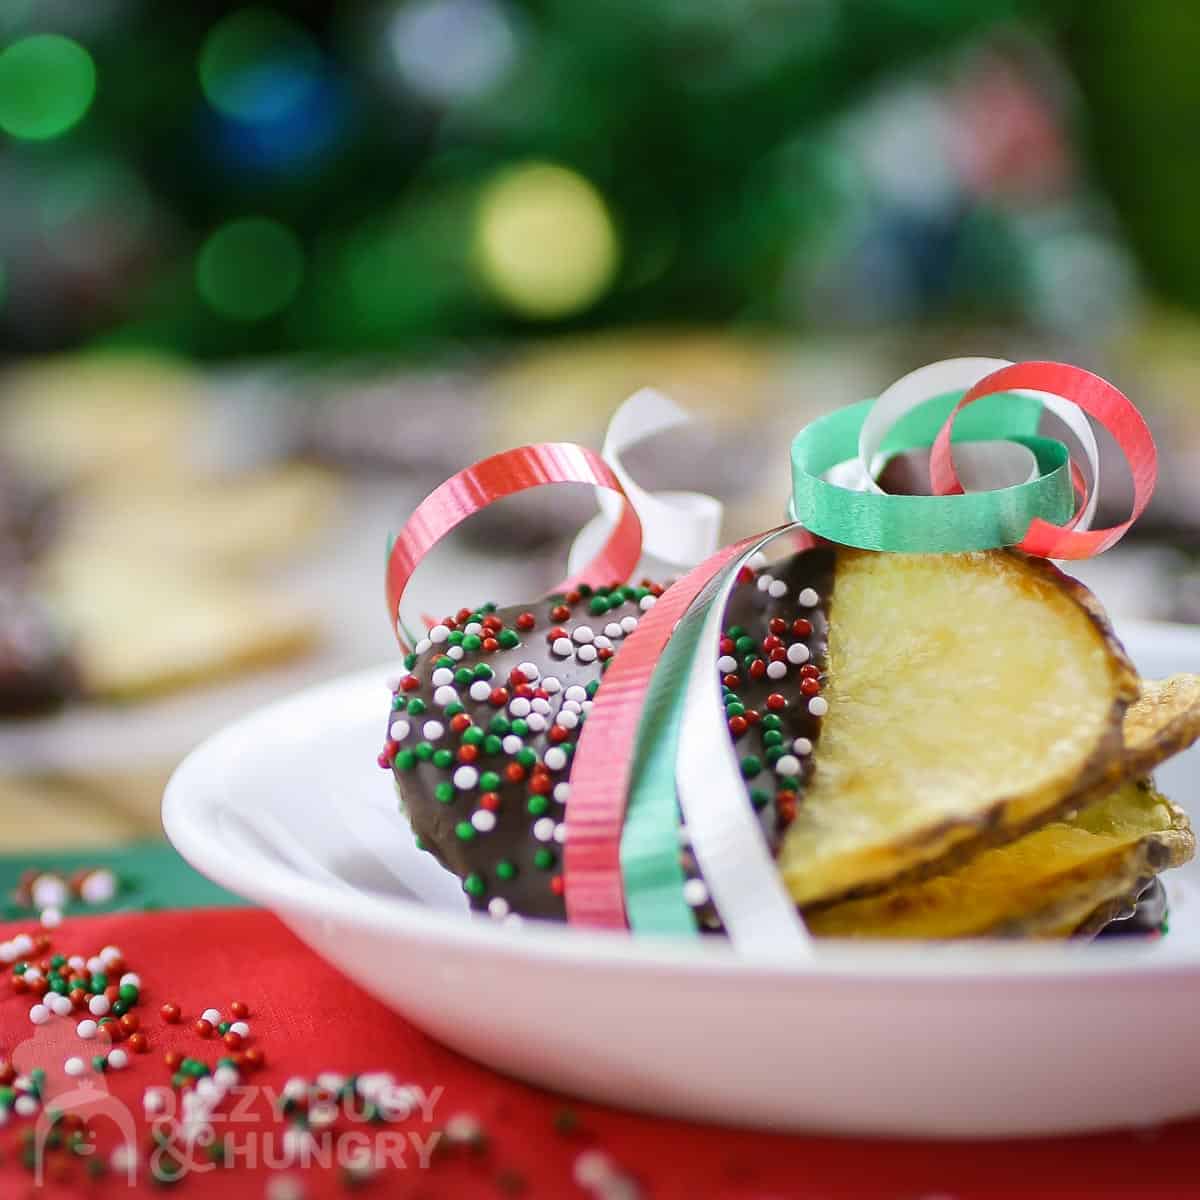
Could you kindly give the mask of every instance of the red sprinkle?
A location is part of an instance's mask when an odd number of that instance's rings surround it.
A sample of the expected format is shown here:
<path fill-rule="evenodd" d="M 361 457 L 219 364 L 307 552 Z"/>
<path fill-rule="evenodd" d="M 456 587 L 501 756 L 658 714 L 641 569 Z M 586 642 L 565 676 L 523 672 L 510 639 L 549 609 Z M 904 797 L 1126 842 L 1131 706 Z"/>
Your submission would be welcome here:
<path fill-rule="evenodd" d="M 464 744 L 459 747 L 457 755 L 460 762 L 468 763 L 473 762 L 478 758 L 479 750 L 478 746 L 471 744 Z"/>
<path fill-rule="evenodd" d="M 800 673 L 803 678 L 813 678 L 815 679 L 820 677 L 820 670 L 815 664 L 807 663 L 801 667 Z"/>
<path fill-rule="evenodd" d="M 779 636 L 786 632 L 788 626 L 786 621 L 780 617 L 775 617 L 770 619 L 768 626 L 769 632 L 773 635 Z"/>
<path fill-rule="evenodd" d="M 736 690 L 740 684 L 740 679 L 738 675 L 730 673 L 724 676 L 722 681 L 724 685 L 732 690 Z"/>
<path fill-rule="evenodd" d="M 568 620 L 570 616 L 570 609 L 565 605 L 560 604 L 552 608 L 550 612 L 550 619 L 556 622 L 560 622 Z"/>
<path fill-rule="evenodd" d="M 230 1005 L 230 1011 L 231 1015 L 238 1019 L 245 1019 L 251 1014 L 248 1006 L 244 1001 L 238 1000 L 233 1000 Z"/>
<path fill-rule="evenodd" d="M 552 892 L 556 895 L 562 895 L 565 887 L 564 880 L 561 875 L 554 875 L 550 881 L 550 887 Z"/>
<path fill-rule="evenodd" d="M 129 1048 L 134 1052 L 140 1054 L 148 1053 L 149 1048 L 149 1044 L 145 1034 L 141 1032 L 134 1032 L 129 1036 L 128 1041 Z"/>
<path fill-rule="evenodd" d="M 481 808 L 494 812 L 500 808 L 500 798 L 499 793 L 492 791 L 481 794 L 479 803 Z"/>
<path fill-rule="evenodd" d="M 803 638 L 811 635 L 813 628 L 811 622 L 804 618 L 798 618 L 792 622 L 792 631 L 795 636 Z"/>
<path fill-rule="evenodd" d="M 748 670 L 751 679 L 758 680 L 764 677 L 766 670 L 766 664 L 764 660 L 760 659 L 755 659 L 751 664 Z"/>
<path fill-rule="evenodd" d="M 160 1011 L 163 1020 L 169 1024 L 174 1024 L 180 1021 L 182 1013 L 179 1005 L 172 1002 L 166 1002 L 161 1006 Z"/>
<path fill-rule="evenodd" d="M 201 1038 L 210 1038 L 214 1032 L 214 1026 L 207 1020 L 200 1018 L 194 1023 L 193 1028 L 194 1032 Z"/>
<path fill-rule="evenodd" d="M 450 724 L 452 731 L 460 733 L 466 730 L 472 723 L 471 718 L 465 713 L 458 713 L 451 719 Z"/>
<path fill-rule="evenodd" d="M 505 776 L 510 782 L 517 783 L 525 779 L 526 775 L 524 767 L 520 763 L 512 762 L 505 767 Z"/>
<path fill-rule="evenodd" d="M 493 706 L 499 708 L 504 706 L 508 701 L 509 696 L 507 690 L 502 687 L 497 687 L 492 690 L 489 697 L 489 703 Z"/>
<path fill-rule="evenodd" d="M 409 674 L 400 680 L 400 687 L 403 692 L 410 692 L 416 690 L 420 687 L 420 681 L 415 675 Z"/>
<path fill-rule="evenodd" d="M 547 735 L 549 740 L 555 743 L 559 743 L 565 740 L 569 737 L 569 730 L 562 726 L 556 724 L 550 727 Z"/>
<path fill-rule="evenodd" d="M 728 724 L 729 729 L 734 738 L 738 738 L 745 734 L 749 727 L 749 722 L 740 714 L 729 719 Z"/>
<path fill-rule="evenodd" d="M 515 625 L 519 630 L 526 631 L 532 630 L 536 624 L 536 619 L 533 613 L 529 612 L 522 612 L 516 619 Z"/>
<path fill-rule="evenodd" d="M 779 711 L 787 707 L 787 702 L 784 696 L 778 693 L 772 693 L 767 697 L 766 704 L 771 711 Z"/>
<path fill-rule="evenodd" d="M 820 684 L 818 680 L 810 677 L 801 679 L 800 690 L 803 695 L 807 697 L 812 697 L 818 695 L 820 691 Z"/>
<path fill-rule="evenodd" d="M 489 654 L 494 653 L 499 649 L 499 643 L 495 638 L 487 637 L 482 640 L 481 647 L 484 652 Z"/>

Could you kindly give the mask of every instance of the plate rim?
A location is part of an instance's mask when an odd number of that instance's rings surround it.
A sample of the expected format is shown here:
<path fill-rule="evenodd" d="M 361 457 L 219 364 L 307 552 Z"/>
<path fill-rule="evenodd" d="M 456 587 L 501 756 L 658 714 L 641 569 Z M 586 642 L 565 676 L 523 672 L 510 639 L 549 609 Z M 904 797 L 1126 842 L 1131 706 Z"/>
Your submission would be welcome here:
<path fill-rule="evenodd" d="M 932 983 L 1023 980 L 1047 983 L 1136 976 L 1200 977 L 1200 947 L 1163 956 L 1161 949 L 1143 944 L 1053 944 L 1013 941 L 929 942 L 820 939 L 809 957 L 790 961 L 743 955 L 721 939 L 697 938 L 685 942 L 652 936 L 634 937 L 620 931 L 582 930 L 554 922 L 526 921 L 516 928 L 498 925 L 485 915 L 445 912 L 414 901 L 360 890 L 346 891 L 307 876 L 281 860 L 255 854 L 252 875 L 236 869 L 239 860 L 217 836 L 215 821 L 203 819 L 228 800 L 219 764 L 258 727 L 284 722 L 289 711 L 332 696 L 367 688 L 375 692 L 396 667 L 391 661 L 303 688 L 244 715 L 198 744 L 174 771 L 163 794 L 162 823 L 169 841 L 190 864 L 223 886 L 283 916 L 370 926 L 374 931 L 544 963 L 635 970 L 666 968 L 709 975 L 733 972 L 751 979 L 844 981 L 859 984 L 872 980 Z M 1118 633 L 1183 639 L 1200 648 L 1200 628 L 1149 621 L 1118 621 Z"/>

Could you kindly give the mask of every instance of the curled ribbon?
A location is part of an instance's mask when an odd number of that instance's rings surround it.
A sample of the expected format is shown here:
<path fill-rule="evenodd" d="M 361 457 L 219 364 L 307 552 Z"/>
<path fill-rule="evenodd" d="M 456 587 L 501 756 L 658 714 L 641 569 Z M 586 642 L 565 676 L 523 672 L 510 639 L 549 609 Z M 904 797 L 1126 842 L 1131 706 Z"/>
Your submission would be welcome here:
<path fill-rule="evenodd" d="M 619 461 L 622 450 L 644 435 L 678 425 L 685 415 L 667 400 L 648 392 L 625 404 L 605 446 L 609 463 L 582 447 L 560 443 L 524 447 L 487 458 L 444 483 L 419 506 L 391 547 L 387 575 L 388 618 L 396 628 L 401 600 L 412 573 L 432 546 L 473 513 L 504 496 L 551 483 L 588 483 L 607 491 L 608 537 L 586 566 L 560 587 L 627 580 L 643 552 L 642 508 L 650 541 L 678 563 L 708 555 L 662 594 L 612 661 L 581 733 L 571 771 L 564 859 L 565 901 L 570 921 L 605 928 L 694 936 L 695 924 L 681 898 L 682 874 L 678 860 L 678 814 L 681 809 L 710 894 L 734 945 L 744 952 L 809 949 L 807 935 L 773 868 L 760 828 L 744 800 L 737 760 L 720 712 L 716 648 L 724 608 L 739 571 L 755 551 L 783 533 L 881 551 L 954 552 L 1012 546 L 1044 557 L 1083 558 L 1112 547 L 1145 509 L 1158 471 L 1154 443 L 1138 411 L 1118 389 L 1088 372 L 1064 364 L 959 358 L 906 375 L 874 401 L 850 406 L 813 422 L 792 441 L 794 523 L 710 553 L 720 508 L 671 505 L 667 498 L 642 492 Z M 1098 496 L 1099 454 L 1089 416 L 1110 431 L 1127 459 L 1135 486 L 1130 519 L 1108 529 L 1090 530 Z M 928 448 L 933 496 L 897 496 L 884 493 L 875 478 L 890 454 Z M 1068 425 L 1082 448 L 1089 469 L 1086 476 L 1062 443 L 1037 434 L 1042 412 L 1051 411 Z"/>

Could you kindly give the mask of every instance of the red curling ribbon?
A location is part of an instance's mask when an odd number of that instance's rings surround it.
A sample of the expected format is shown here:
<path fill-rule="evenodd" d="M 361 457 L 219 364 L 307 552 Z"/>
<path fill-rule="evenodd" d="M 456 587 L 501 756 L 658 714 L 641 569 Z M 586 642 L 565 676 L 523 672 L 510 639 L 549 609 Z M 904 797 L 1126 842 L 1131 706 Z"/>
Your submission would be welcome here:
<path fill-rule="evenodd" d="M 565 483 L 582 483 L 612 490 L 625 500 L 621 516 L 601 550 L 582 571 L 561 583 L 556 590 L 565 592 L 583 583 L 598 587 L 629 579 L 641 556 L 642 526 L 617 477 L 597 453 L 574 443 L 544 443 L 520 447 L 490 456 L 448 478 L 418 506 L 399 533 L 390 549 L 386 574 L 386 593 L 389 621 L 403 649 L 409 650 L 398 626 L 399 604 L 413 573 L 430 549 L 460 524 L 498 499 L 540 486 Z"/>
<path fill-rule="evenodd" d="M 640 724 L 654 669 L 679 621 L 707 585 L 748 548 L 768 535 L 762 532 L 721 549 L 668 588 L 649 611 L 643 614 L 637 627 L 611 661 L 583 728 L 571 767 L 566 819 L 569 832 L 563 859 L 564 894 L 569 923 L 607 929 L 628 929 L 620 857 L 620 846 Z M 815 543 L 812 537 L 797 539 L 797 550 Z"/>
<path fill-rule="evenodd" d="M 1157 477 L 1157 452 L 1151 433 L 1137 408 L 1118 388 L 1093 373 L 1068 364 L 1036 361 L 1010 365 L 991 373 L 968 390 L 948 418 L 933 445 L 930 464 L 932 489 L 937 496 L 963 493 L 953 462 L 950 439 L 955 415 L 967 405 L 987 395 L 1018 390 L 1040 391 L 1065 398 L 1104 426 L 1115 439 L 1130 466 L 1135 498 L 1129 519 L 1106 529 L 1075 530 L 1078 515 L 1062 527 L 1036 517 L 1017 548 L 1035 556 L 1068 560 L 1086 559 L 1113 547 L 1143 513 L 1153 493 Z M 1072 468 L 1077 489 L 1081 481 L 1077 468 Z"/>

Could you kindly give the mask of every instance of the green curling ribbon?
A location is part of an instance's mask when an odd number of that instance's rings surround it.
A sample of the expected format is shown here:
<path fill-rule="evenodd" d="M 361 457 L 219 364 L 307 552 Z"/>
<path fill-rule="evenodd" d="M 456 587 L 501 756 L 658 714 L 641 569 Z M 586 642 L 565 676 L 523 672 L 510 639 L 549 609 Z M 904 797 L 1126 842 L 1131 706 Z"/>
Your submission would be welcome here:
<path fill-rule="evenodd" d="M 953 553 L 990 549 L 1019 543 L 1036 517 L 1058 525 L 1068 522 L 1075 509 L 1068 448 L 1058 441 L 1035 436 L 1042 405 L 1037 398 L 1000 393 L 982 399 L 961 412 L 953 432 L 953 441 L 1009 440 L 1025 446 L 1034 454 L 1040 475 L 1032 481 L 1001 489 L 947 496 L 901 496 L 850 490 L 827 482 L 821 477 L 835 465 L 857 457 L 860 430 L 875 401 L 864 401 L 814 421 L 798 434 L 792 444 L 792 515 L 813 533 L 837 543 L 871 550 L 916 553 Z M 957 392 L 931 399 L 899 420 L 880 447 L 883 453 L 930 447 L 963 393 Z"/>
<path fill-rule="evenodd" d="M 680 862 L 679 815 L 675 781 L 677 749 L 683 716 L 686 683 L 709 605 L 698 598 L 676 629 L 654 669 L 639 733 L 620 851 L 627 917 L 634 932 L 680 937 L 700 935 L 693 915 L 683 898 L 685 876 Z"/>

